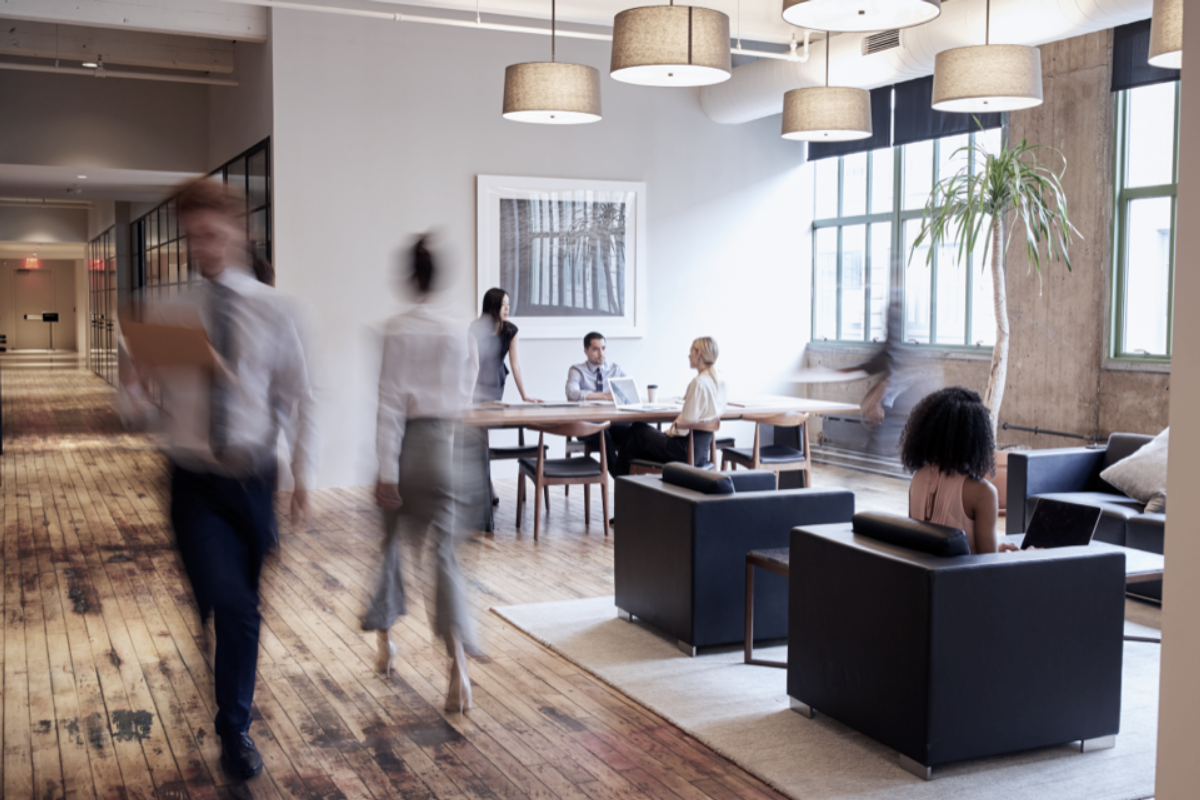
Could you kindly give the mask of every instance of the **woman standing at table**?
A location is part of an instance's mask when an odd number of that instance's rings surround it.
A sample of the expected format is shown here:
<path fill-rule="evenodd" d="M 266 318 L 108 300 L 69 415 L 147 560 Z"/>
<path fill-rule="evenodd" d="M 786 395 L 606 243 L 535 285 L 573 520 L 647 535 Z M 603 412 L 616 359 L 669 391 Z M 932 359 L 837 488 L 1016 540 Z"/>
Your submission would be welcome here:
<path fill-rule="evenodd" d="M 615 477 L 630 474 L 630 463 L 636 459 L 646 459 L 662 463 L 687 460 L 689 429 L 697 423 L 712 420 L 721 416 L 726 408 L 727 386 L 719 376 L 714 366 L 719 354 L 717 343 L 710 337 L 700 337 L 693 341 L 689 354 L 689 365 L 698 372 L 687 388 L 682 411 L 668 430 L 663 432 L 644 422 L 634 422 L 615 463 L 609 462 L 610 473 Z M 694 447 L 698 459 L 709 451 L 712 432 L 694 431 Z"/>
<path fill-rule="evenodd" d="M 498 402 L 502 399 L 509 370 L 503 360 L 507 356 L 518 391 L 523 401 L 530 403 L 538 403 L 543 401 L 526 395 L 518 354 L 518 327 L 508 320 L 510 305 L 508 294 L 502 288 L 491 288 L 484 295 L 481 315 L 471 326 L 471 332 L 476 341 L 479 360 L 479 371 L 474 393 L 474 402 Z"/>

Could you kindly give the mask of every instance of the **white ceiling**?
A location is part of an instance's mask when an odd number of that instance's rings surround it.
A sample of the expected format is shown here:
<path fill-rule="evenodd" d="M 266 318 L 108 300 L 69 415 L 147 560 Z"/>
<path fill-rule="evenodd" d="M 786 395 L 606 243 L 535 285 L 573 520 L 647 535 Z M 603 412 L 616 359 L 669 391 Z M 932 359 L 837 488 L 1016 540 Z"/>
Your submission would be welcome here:
<path fill-rule="evenodd" d="M 21 259 L 36 257 L 42 260 L 65 260 L 84 259 L 86 255 L 86 243 L 52 243 L 6 242 L 0 242 L 0 258 L 15 259 Z"/>
<path fill-rule="evenodd" d="M 172 187 L 197 175 L 190 173 L 116 169 L 71 166 L 43 166 L 0 164 L 0 197 L 88 200 L 108 200 L 138 202 L 157 202 L 170 195 Z M 78 175 L 86 175 L 87 179 L 80 179 Z"/>
<path fill-rule="evenodd" d="M 691 0 L 697 5 L 725 12 L 730 18 L 731 36 L 738 37 L 739 5 L 741 34 L 744 40 L 787 43 L 795 32 L 802 36 L 803 31 L 783 21 L 781 16 L 782 0 Z M 557 16 L 560 21 L 606 26 L 610 28 L 616 14 L 628 8 L 668 3 L 652 0 L 557 0 Z M 551 0 L 479 0 L 479 8 L 486 22 L 489 16 L 523 17 L 550 21 Z M 476 9 L 476 0 L 369 0 L 365 2 L 340 2 L 336 0 L 298 0 L 305 3 L 329 5 L 353 5 L 359 7 L 416 6 L 474 13 Z"/>

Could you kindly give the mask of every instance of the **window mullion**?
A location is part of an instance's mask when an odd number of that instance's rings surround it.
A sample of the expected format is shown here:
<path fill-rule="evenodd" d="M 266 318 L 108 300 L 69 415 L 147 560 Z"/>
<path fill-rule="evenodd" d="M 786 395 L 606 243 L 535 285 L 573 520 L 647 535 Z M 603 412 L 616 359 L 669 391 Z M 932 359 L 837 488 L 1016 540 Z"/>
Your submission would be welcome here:
<path fill-rule="evenodd" d="M 937 343 L 937 308 L 938 304 L 937 289 L 937 283 L 939 260 L 939 249 L 931 239 L 932 259 L 930 263 L 930 295 L 928 344 L 933 345 Z M 938 179 L 938 168 L 940 156 L 941 142 L 935 139 L 933 143 L 933 150 L 931 171 L 932 175 L 931 187 L 936 187 Z"/>
<path fill-rule="evenodd" d="M 967 260 L 966 283 L 966 305 L 964 339 L 964 345 L 970 346 L 972 337 L 973 304 L 974 270 L 973 252 L 969 249 L 966 255 Z M 975 174 L 975 152 L 973 148 L 976 134 L 972 131 L 968 138 L 968 187 Z"/>
<path fill-rule="evenodd" d="M 835 333 L 837 340 L 843 340 L 842 317 L 843 269 L 843 227 L 837 227 L 837 247 L 835 291 Z"/>
<path fill-rule="evenodd" d="M 1165 355 L 1170 359 L 1173 348 L 1173 312 L 1175 265 L 1175 257 L 1177 198 L 1173 197 L 1171 201 L 1171 227 L 1169 236 L 1168 263 L 1166 337 Z"/>

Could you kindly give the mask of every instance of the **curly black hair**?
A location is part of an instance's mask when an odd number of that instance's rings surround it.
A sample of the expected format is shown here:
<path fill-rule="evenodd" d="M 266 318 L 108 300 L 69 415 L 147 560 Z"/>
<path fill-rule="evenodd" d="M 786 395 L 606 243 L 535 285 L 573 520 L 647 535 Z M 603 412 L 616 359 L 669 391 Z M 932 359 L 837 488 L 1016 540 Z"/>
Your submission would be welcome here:
<path fill-rule="evenodd" d="M 945 474 L 962 474 L 980 481 L 994 472 L 994 456 L 995 444 L 989 412 L 976 392 L 960 387 L 949 387 L 928 395 L 917 404 L 910 415 L 901 437 L 901 462 L 912 473 L 931 463 Z"/>

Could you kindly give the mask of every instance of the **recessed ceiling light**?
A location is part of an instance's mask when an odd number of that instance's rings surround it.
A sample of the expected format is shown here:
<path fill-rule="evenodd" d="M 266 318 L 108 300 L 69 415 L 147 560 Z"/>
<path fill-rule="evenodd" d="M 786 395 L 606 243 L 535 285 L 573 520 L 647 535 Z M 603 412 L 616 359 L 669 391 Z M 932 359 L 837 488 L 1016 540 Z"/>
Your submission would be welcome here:
<path fill-rule="evenodd" d="M 82 67 L 86 68 L 95 69 L 99 68 L 99 63 L 94 61 L 86 61 L 82 63 Z"/>
<path fill-rule="evenodd" d="M 77 174 L 77 178 L 83 180 L 83 179 L 87 179 L 87 175 L 79 174 L 78 176 Z"/>

